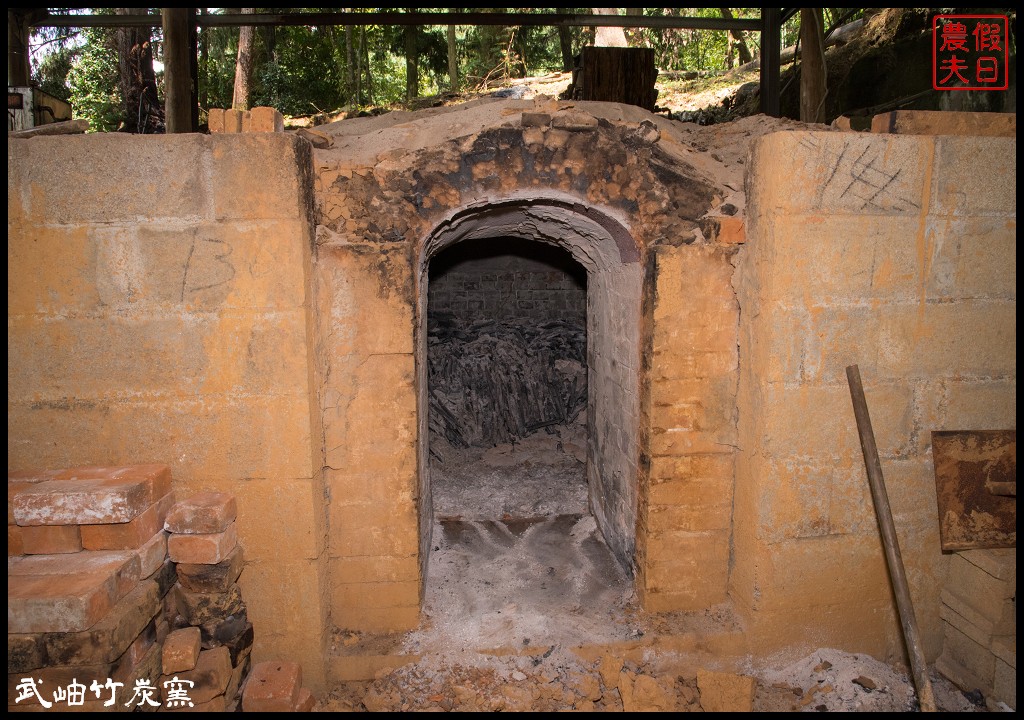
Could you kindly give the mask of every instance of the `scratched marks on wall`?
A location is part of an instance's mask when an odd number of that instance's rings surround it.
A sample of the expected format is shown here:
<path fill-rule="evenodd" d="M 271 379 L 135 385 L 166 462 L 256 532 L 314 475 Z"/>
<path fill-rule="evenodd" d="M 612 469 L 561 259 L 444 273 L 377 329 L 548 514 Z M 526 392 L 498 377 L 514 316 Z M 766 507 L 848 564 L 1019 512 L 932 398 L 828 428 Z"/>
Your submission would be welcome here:
<path fill-rule="evenodd" d="M 850 138 L 838 146 L 831 137 L 826 140 L 812 135 L 800 140 L 800 147 L 815 154 L 820 159 L 815 176 L 821 179 L 816 190 L 815 205 L 819 207 L 839 205 L 863 212 L 914 212 L 920 209 L 920 203 L 910 190 L 916 185 L 915 168 L 907 168 L 903 162 L 906 156 L 892 154 L 886 144 L 872 142 L 870 138 Z"/>
<path fill-rule="evenodd" d="M 235 267 L 230 257 L 233 250 L 232 246 L 223 240 L 199 237 L 192 241 L 184 266 L 181 283 L 181 302 L 202 291 L 225 286 L 235 277 Z"/>

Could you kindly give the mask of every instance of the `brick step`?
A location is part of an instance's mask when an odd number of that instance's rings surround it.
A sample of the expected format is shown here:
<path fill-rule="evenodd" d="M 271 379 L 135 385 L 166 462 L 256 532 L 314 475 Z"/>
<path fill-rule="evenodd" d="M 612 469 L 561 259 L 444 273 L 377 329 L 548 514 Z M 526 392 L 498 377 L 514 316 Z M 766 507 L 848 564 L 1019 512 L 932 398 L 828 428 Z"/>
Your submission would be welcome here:
<path fill-rule="evenodd" d="M 54 474 L 50 471 L 37 477 L 20 472 L 14 478 L 9 473 L 9 525 L 11 519 L 19 526 L 51 526 L 104 525 L 130 522 L 171 493 L 171 476 L 168 466 L 154 464 L 116 467 L 82 467 L 59 471 Z"/>
<path fill-rule="evenodd" d="M 121 599 L 137 587 L 141 579 L 151 574 L 161 564 L 165 542 L 162 534 L 157 536 L 142 550 L 120 551 L 85 551 L 69 554 L 37 555 L 8 557 L 8 633 L 79 632 L 87 630 L 105 617 Z"/>

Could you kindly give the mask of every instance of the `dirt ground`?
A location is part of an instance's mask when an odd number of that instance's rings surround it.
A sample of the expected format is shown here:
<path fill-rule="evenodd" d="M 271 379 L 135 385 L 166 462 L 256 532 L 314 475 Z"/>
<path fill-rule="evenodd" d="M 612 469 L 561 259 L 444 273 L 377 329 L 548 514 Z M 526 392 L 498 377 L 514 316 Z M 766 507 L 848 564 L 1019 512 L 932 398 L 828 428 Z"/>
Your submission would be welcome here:
<path fill-rule="evenodd" d="M 724 674 L 701 666 L 652 640 L 663 633 L 689 634 L 742 632 L 725 607 L 680 617 L 646 615 L 636 606 L 627 577 L 617 569 L 586 509 L 584 467 L 585 427 L 577 425 L 543 431 L 518 443 L 484 450 L 432 445 L 435 521 L 422 627 L 393 640 L 387 652 L 406 657 L 409 662 L 370 681 L 343 683 L 319 700 L 314 711 L 698 711 L 748 708 L 760 712 L 897 712 L 918 710 L 913 682 L 906 671 L 870 657 L 824 647 L 794 662 Z M 940 710 L 961 712 L 986 711 L 982 698 L 977 703 L 933 671 L 933 691 Z M 359 637 L 339 637 L 341 644 L 358 644 Z"/>

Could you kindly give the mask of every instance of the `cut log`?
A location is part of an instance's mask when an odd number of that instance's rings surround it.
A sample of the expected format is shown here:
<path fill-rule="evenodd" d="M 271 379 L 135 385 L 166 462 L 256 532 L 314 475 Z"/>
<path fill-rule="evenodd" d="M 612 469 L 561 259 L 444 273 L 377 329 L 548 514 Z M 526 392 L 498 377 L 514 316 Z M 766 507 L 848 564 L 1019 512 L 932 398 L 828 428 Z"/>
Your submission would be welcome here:
<path fill-rule="evenodd" d="M 653 48 L 589 47 L 585 47 L 581 54 L 579 67 L 574 73 L 573 83 L 570 92 L 573 100 L 616 102 L 639 106 L 653 112 L 657 95 L 655 84 L 658 72 L 655 66 L 655 56 Z"/>

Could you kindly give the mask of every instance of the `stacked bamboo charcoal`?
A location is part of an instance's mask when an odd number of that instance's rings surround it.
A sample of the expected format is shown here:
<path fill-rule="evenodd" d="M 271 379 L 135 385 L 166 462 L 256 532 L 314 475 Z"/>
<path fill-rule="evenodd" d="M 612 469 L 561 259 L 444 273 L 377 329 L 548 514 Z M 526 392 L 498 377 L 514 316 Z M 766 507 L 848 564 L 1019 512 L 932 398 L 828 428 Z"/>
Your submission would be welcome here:
<path fill-rule="evenodd" d="M 430 430 L 457 447 L 488 447 L 522 438 L 543 427 L 571 423 L 587 404 L 586 367 L 586 333 L 581 326 L 566 322 L 496 321 L 476 322 L 461 330 L 445 318 L 430 324 L 428 339 L 429 348 Z"/>
<path fill-rule="evenodd" d="M 174 566 L 166 558 L 167 539 L 163 529 L 164 518 L 173 503 L 170 469 L 164 465 L 138 465 L 125 467 L 84 467 L 62 470 L 9 473 L 8 584 L 8 635 L 9 711 L 37 711 L 42 709 L 95 711 L 126 710 L 138 682 L 152 687 L 160 674 L 161 646 L 170 629 L 163 614 L 164 598 L 174 581 Z"/>
<path fill-rule="evenodd" d="M 177 581 L 168 597 L 167 610 L 173 629 L 163 647 L 161 686 L 167 706 L 176 701 L 168 694 L 177 687 L 187 690 L 190 705 L 184 709 L 212 711 L 235 711 L 240 701 L 239 690 L 249 670 L 253 633 L 237 581 L 243 568 L 243 552 L 238 544 L 235 523 L 237 508 L 234 496 L 223 493 L 201 493 L 174 505 L 167 516 L 165 527 L 171 534 L 167 542 L 169 558 L 177 565 Z"/>
<path fill-rule="evenodd" d="M 1002 702 L 1016 709 L 1015 639 L 1016 631 L 1016 595 L 1015 549 L 977 549 L 957 552 L 951 556 L 947 582 L 940 595 L 940 611 L 944 632 L 943 651 L 936 663 L 937 669 L 965 691 L 979 690 L 991 702 Z"/>

